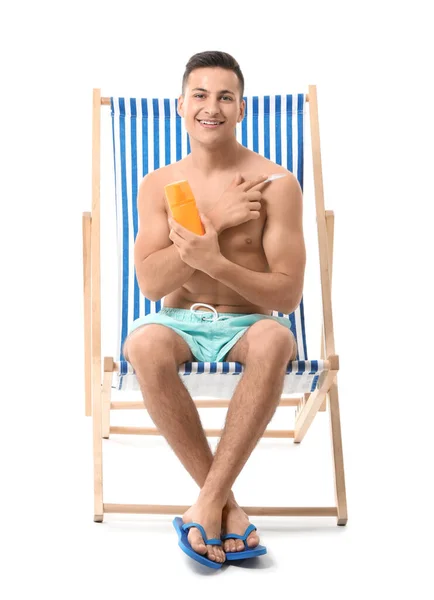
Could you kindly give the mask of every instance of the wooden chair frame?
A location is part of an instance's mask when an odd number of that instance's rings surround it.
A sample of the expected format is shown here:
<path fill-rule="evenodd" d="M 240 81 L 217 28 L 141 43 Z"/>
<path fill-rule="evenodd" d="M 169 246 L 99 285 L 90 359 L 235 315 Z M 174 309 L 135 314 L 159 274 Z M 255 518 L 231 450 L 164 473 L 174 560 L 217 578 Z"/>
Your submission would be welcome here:
<path fill-rule="evenodd" d="M 164 505 L 103 504 L 102 449 L 102 438 L 108 438 L 110 433 L 160 435 L 156 428 L 121 427 L 110 427 L 110 410 L 129 409 L 145 409 L 144 402 L 111 402 L 111 385 L 113 373 L 119 370 L 119 365 L 110 357 L 104 357 L 102 383 L 101 330 L 101 271 L 100 248 L 100 149 L 101 114 L 102 106 L 110 105 L 110 98 L 102 97 L 100 89 L 93 89 L 92 151 L 92 212 L 83 212 L 84 335 L 85 389 L 85 416 L 93 416 L 94 495 L 94 522 L 102 522 L 105 513 L 182 514 L 190 506 Z M 300 443 L 306 434 L 317 412 L 326 410 L 328 397 L 330 414 L 330 427 L 334 468 L 335 507 L 268 507 L 242 506 L 243 510 L 249 515 L 286 516 L 336 516 L 338 526 L 347 524 L 347 508 L 337 380 L 339 359 L 335 352 L 331 294 L 334 226 L 334 212 L 325 210 L 320 145 L 317 93 L 315 85 L 309 85 L 306 100 L 310 105 L 310 123 L 313 163 L 313 169 L 319 248 L 323 319 L 321 338 L 321 359 L 328 358 L 325 362 L 326 368 L 315 391 L 294 399 L 281 399 L 279 406 L 296 406 L 294 430 L 265 430 L 263 437 L 293 438 L 295 443 Z M 230 400 L 195 400 L 196 407 L 228 407 Z M 206 436 L 221 436 L 221 430 L 206 429 Z"/>

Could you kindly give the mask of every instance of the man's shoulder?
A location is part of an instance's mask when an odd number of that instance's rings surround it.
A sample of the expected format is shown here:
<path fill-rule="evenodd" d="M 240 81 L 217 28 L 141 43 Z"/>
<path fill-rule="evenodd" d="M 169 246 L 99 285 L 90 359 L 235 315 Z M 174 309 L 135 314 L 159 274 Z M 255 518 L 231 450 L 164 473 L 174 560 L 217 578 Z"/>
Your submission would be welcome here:
<path fill-rule="evenodd" d="M 276 206 L 284 202 L 287 203 L 289 197 L 294 199 L 297 202 L 301 189 L 297 177 L 293 172 L 281 165 L 263 156 L 256 153 L 251 153 L 257 155 L 252 158 L 248 169 L 252 171 L 251 176 L 258 176 L 258 174 L 269 175 L 285 175 L 284 177 L 278 178 L 270 182 L 262 192 L 268 211 L 272 204 Z"/>
<path fill-rule="evenodd" d="M 183 179 L 179 166 L 180 160 L 178 162 L 161 167 L 147 173 L 142 179 L 140 183 L 141 198 L 150 197 L 160 206 L 161 210 L 167 211 L 164 189 L 165 186 L 175 181 Z"/>
<path fill-rule="evenodd" d="M 158 190 L 163 193 L 164 186 L 183 178 L 179 168 L 180 160 L 178 162 L 161 167 L 151 171 L 142 178 L 141 185 L 145 187 L 145 186 L 156 191 Z"/>
<path fill-rule="evenodd" d="M 253 173 L 260 174 L 268 175 L 279 174 L 283 174 L 288 175 L 289 178 L 294 178 L 295 176 L 292 172 L 281 165 L 253 151 L 249 151 L 247 163 L 247 169 Z"/>

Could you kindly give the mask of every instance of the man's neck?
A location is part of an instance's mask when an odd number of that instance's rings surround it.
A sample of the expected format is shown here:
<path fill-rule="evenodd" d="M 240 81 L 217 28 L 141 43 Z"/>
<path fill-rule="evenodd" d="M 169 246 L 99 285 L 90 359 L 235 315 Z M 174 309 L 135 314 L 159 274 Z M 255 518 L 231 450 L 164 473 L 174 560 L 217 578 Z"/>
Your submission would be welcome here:
<path fill-rule="evenodd" d="M 190 166 L 195 170 L 199 171 L 206 176 L 211 176 L 233 168 L 237 165 L 243 149 L 241 145 L 234 139 L 223 145 L 213 148 L 207 147 L 191 139 L 191 153 L 189 159 Z"/>

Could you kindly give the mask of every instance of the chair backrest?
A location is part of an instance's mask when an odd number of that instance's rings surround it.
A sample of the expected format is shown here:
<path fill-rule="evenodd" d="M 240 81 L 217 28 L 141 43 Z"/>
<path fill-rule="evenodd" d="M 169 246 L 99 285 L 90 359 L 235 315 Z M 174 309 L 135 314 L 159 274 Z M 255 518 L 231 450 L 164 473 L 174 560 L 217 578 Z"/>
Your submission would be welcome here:
<path fill-rule="evenodd" d="M 185 129 L 183 120 L 177 113 L 177 99 L 112 98 L 111 104 L 115 181 L 119 290 L 118 355 L 115 359 L 123 361 L 122 346 L 130 325 L 138 317 L 159 311 L 164 304 L 164 298 L 154 302 L 144 297 L 139 288 L 134 267 L 134 243 L 138 229 L 137 194 L 141 179 L 149 172 L 182 159 L 190 152 L 189 136 Z M 304 133 L 306 94 L 301 94 L 245 97 L 246 105 L 245 119 L 236 127 L 236 139 L 245 146 L 293 172 L 303 189 L 304 153 Z M 304 316 L 303 297 L 299 306 L 290 316 L 273 310 L 274 315 L 289 318 L 297 338 L 298 350 L 298 360 L 308 360 Z"/>

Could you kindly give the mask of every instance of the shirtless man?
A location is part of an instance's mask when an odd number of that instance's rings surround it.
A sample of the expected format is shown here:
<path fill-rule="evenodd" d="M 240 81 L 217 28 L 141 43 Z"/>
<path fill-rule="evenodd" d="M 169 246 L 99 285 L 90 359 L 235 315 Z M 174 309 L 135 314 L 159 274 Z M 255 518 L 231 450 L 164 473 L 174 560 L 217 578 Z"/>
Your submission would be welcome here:
<path fill-rule="evenodd" d="M 135 244 L 135 266 L 139 285 L 145 296 L 153 300 L 164 298 L 164 308 L 189 310 L 193 303 L 205 303 L 213 306 L 219 315 L 234 313 L 256 316 L 257 321 L 250 325 L 222 360 L 241 362 L 246 367 L 229 405 L 224 429 L 214 457 L 206 439 L 196 407 L 178 374 L 179 364 L 197 360 L 186 340 L 171 328 L 158 323 L 158 314 L 150 324 L 134 328 L 125 341 L 124 354 L 135 370 L 148 412 L 155 424 L 200 488 L 198 499 L 182 517 L 184 523 L 196 522 L 202 525 L 209 540 L 230 532 L 242 535 L 250 523 L 248 517 L 237 503 L 231 488 L 279 405 L 287 363 L 297 357 L 296 342 L 286 319 L 270 316 L 274 309 L 290 315 L 301 302 L 306 258 L 302 224 L 302 193 L 296 177 L 289 171 L 239 144 L 235 135 L 236 124 L 242 121 L 245 110 L 243 76 L 235 60 L 224 52 L 205 52 L 193 56 L 187 64 L 177 110 L 190 136 L 191 152 L 185 159 L 151 172 L 142 179 L 138 195 L 139 229 Z M 198 237 L 172 220 L 164 195 L 164 185 L 186 179 L 190 184 L 207 233 Z M 225 552 L 236 552 L 245 549 L 240 539 L 225 540 L 221 545 L 205 545 L 199 528 L 190 527 L 188 539 L 194 551 L 220 564 L 225 561 Z M 259 544 L 259 535 L 254 531 L 247 537 L 247 546 L 252 549 Z M 270 174 L 285 173 L 286 177 L 264 184 Z M 201 314 L 214 314 L 205 308 Z M 152 354 L 153 361 L 143 359 Z"/>

